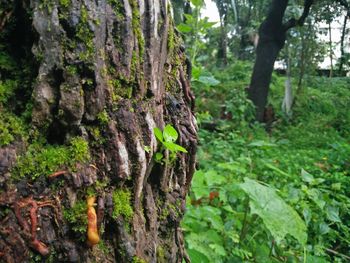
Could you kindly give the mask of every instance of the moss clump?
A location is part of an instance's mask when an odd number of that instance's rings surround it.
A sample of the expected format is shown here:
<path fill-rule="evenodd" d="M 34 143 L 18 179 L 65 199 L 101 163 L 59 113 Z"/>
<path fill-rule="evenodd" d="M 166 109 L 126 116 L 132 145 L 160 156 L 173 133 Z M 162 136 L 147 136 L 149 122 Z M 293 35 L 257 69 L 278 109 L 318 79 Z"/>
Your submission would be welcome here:
<path fill-rule="evenodd" d="M 85 234 L 87 230 L 87 222 L 88 224 L 87 217 L 87 205 L 85 201 L 81 200 L 82 201 L 77 201 L 73 207 L 64 209 L 63 214 L 65 220 L 71 224 L 72 230 L 76 233 L 81 235 L 82 239 L 85 239 Z"/>
<path fill-rule="evenodd" d="M 29 177 L 33 180 L 42 175 L 49 175 L 60 169 L 65 168 L 74 169 L 77 162 L 84 162 L 90 159 L 88 143 L 81 137 L 75 137 L 70 141 L 70 145 L 68 146 L 46 145 L 40 142 L 33 143 L 29 146 L 27 151 L 24 155 L 20 157 L 12 173 L 15 179 L 18 178 Z"/>
<path fill-rule="evenodd" d="M 98 112 L 97 119 L 98 120 L 100 124 L 104 126 L 108 124 L 109 120 L 109 117 L 107 112 L 105 111 L 107 110 L 105 110 L 101 111 L 99 114 Z"/>
<path fill-rule="evenodd" d="M 168 33 L 167 45 L 169 53 L 171 54 L 173 51 L 175 47 L 175 38 L 174 27 L 172 21 L 173 20 L 171 20 Z"/>
<path fill-rule="evenodd" d="M 163 263 L 167 262 L 165 260 L 165 252 L 163 247 L 162 246 L 158 246 L 157 249 L 156 258 L 157 256 L 157 262 L 159 263 Z"/>
<path fill-rule="evenodd" d="M 143 259 L 136 256 L 134 256 L 132 262 L 133 263 L 146 263 L 148 262 Z"/>
<path fill-rule="evenodd" d="M 72 139 L 71 138 L 69 152 L 70 152 L 70 156 L 72 159 L 74 163 L 79 162 L 84 162 L 90 159 L 89 148 L 88 142 L 81 137 L 76 137 Z"/>
<path fill-rule="evenodd" d="M 132 22 L 133 32 L 136 37 L 138 41 L 139 55 L 139 56 L 141 60 L 144 53 L 144 51 L 145 41 L 142 34 L 141 28 L 140 13 L 138 5 L 136 0 L 131 0 L 130 3 L 130 5 L 132 9 Z"/>
<path fill-rule="evenodd" d="M 70 6 L 71 2 L 70 0 L 61 0 L 59 1 L 60 5 L 61 6 L 65 8 L 68 8 Z"/>
<path fill-rule="evenodd" d="M 21 137 L 21 138 L 25 137 L 25 127 L 23 121 L 19 118 L 12 114 L 5 111 L 1 109 L 1 105 L 0 107 L 0 111 L 2 111 L 0 117 L 0 147 L 5 146 L 9 144 L 14 141 L 16 137 Z"/>
<path fill-rule="evenodd" d="M 133 215 L 133 209 L 131 203 L 131 192 L 126 190 L 120 189 L 113 191 L 113 201 L 114 205 L 113 216 L 116 220 L 119 216 L 123 216 L 125 220 L 129 221 L 132 219 Z"/>
<path fill-rule="evenodd" d="M 113 89 L 112 98 L 113 102 L 117 102 L 121 99 L 123 98 L 127 98 L 129 99 L 132 97 L 133 89 L 131 85 L 131 84 L 124 80 L 122 85 L 122 81 L 118 79 L 110 79 L 108 85 Z"/>
<path fill-rule="evenodd" d="M 95 47 L 93 39 L 94 39 L 94 34 L 90 29 L 88 24 L 89 18 L 88 12 L 85 6 L 83 5 L 81 9 L 80 23 L 79 24 L 77 28 L 76 36 L 80 42 L 82 42 L 85 46 L 85 50 L 79 54 L 79 59 L 80 59 L 85 62 L 90 63 L 91 63 L 92 60 L 95 53 Z"/>

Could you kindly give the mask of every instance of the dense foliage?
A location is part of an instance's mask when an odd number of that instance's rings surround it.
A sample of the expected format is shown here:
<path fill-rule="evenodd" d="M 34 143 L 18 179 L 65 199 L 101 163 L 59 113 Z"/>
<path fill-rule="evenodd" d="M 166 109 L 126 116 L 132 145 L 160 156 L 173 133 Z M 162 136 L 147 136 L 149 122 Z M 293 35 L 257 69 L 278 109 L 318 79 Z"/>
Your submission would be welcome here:
<path fill-rule="evenodd" d="M 214 72 L 214 76 L 221 83 L 212 87 L 204 87 L 195 82 L 198 104 L 201 146 L 199 152 L 199 169 L 194 176 L 191 194 L 188 200 L 188 210 L 183 225 L 186 232 L 186 239 L 188 250 L 193 262 L 347 262 L 349 253 L 350 227 L 347 222 L 350 215 L 349 180 L 350 148 L 349 144 L 350 118 L 347 107 L 350 103 L 349 79 L 342 78 L 332 79 L 316 77 L 311 79 L 296 102 L 292 120 L 278 111 L 274 125 L 267 132 L 263 125 L 251 122 L 251 103 L 245 99 L 244 89 L 249 78 L 249 64 L 237 61 L 226 69 Z M 279 110 L 282 97 L 283 85 L 285 77 L 273 75 L 271 102 Z"/>

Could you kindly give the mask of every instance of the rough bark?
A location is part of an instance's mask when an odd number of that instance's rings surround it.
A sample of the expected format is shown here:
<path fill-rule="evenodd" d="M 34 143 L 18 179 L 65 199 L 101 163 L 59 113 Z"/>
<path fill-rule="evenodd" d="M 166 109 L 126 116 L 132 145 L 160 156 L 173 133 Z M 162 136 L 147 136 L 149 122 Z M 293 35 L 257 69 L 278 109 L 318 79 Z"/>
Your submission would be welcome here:
<path fill-rule="evenodd" d="M 292 19 L 284 23 L 283 22 L 284 14 L 288 4 L 288 0 L 273 0 L 271 4 L 269 12 L 266 18 L 262 23 L 259 29 L 259 39 L 256 51 L 256 58 L 250 84 L 248 91 L 248 96 L 252 101 L 256 107 L 256 120 L 262 122 L 264 121 L 264 115 L 265 107 L 267 102 L 269 87 L 273 70 L 274 64 L 280 51 L 283 47 L 286 39 L 286 33 L 290 28 L 303 25 L 305 20 L 308 15 L 311 6 L 313 2 L 312 0 L 305 0 L 304 7 L 304 11 L 302 15 L 298 20 Z"/>
<path fill-rule="evenodd" d="M 28 262 L 38 257 L 49 262 L 181 262 L 187 260 L 182 233 L 179 225 L 185 209 L 185 199 L 195 167 L 195 156 L 197 141 L 197 128 L 191 108 L 194 102 L 186 72 L 185 55 L 169 14 L 169 2 L 161 0 L 99 0 L 61 0 L 31 1 L 7 1 L 13 6 L 12 23 L 3 24 L 6 31 L 16 33 L 12 42 L 24 48 L 35 63 L 33 82 L 28 86 L 32 95 L 31 131 L 45 141 L 44 145 L 65 146 L 72 137 L 79 136 L 89 143 L 89 159 L 70 165 L 62 163 L 58 171 L 48 176 L 12 178 L 16 166 L 35 138 L 31 133 L 27 139 L 17 136 L 13 142 L 0 148 L 0 183 L 3 190 L 0 195 L 0 259 L 6 262 Z M 101 240 L 98 245 L 92 245 L 85 232 L 76 233 L 63 213 L 71 211 L 79 201 L 85 202 L 89 194 L 96 197 L 96 216 L 91 204 L 81 216 L 85 221 L 89 209 L 89 226 L 96 226 Z M 161 164 L 154 161 L 154 154 L 162 151 L 165 157 L 169 152 L 163 149 L 154 137 L 153 128 L 161 128 L 170 123 L 179 133 L 178 144 L 187 149 L 188 153 L 178 153 L 175 161 Z M 130 194 L 131 200 L 129 204 L 122 204 L 133 209 L 131 217 L 115 212 L 118 199 L 117 191 Z M 20 31 L 30 36 L 28 41 L 23 41 Z M 26 17 L 26 25 L 21 24 L 18 15 Z"/>

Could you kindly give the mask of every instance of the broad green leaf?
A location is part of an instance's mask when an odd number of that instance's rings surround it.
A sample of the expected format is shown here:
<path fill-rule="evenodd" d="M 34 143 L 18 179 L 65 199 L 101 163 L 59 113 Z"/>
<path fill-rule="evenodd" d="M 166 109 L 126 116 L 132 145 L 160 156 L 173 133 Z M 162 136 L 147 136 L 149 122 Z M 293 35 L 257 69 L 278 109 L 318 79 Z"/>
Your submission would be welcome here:
<path fill-rule="evenodd" d="M 192 27 L 186 24 L 182 23 L 178 25 L 177 28 L 181 33 L 187 33 L 191 32 L 192 28 Z"/>
<path fill-rule="evenodd" d="M 205 173 L 205 179 L 206 181 L 208 186 L 220 185 L 227 181 L 226 177 L 221 174 L 219 174 L 214 170 L 210 170 Z"/>
<path fill-rule="evenodd" d="M 200 252 L 194 249 L 188 249 L 188 253 L 190 257 L 192 263 L 210 263 L 210 261 L 207 256 Z"/>
<path fill-rule="evenodd" d="M 198 79 L 198 81 L 208 86 L 215 86 L 221 83 L 219 82 L 221 81 L 219 81 L 212 76 L 200 76 Z"/>
<path fill-rule="evenodd" d="M 200 67 L 195 67 L 197 66 L 193 65 L 192 72 L 192 80 L 198 80 L 199 76 L 200 77 L 202 70 Z"/>
<path fill-rule="evenodd" d="M 163 135 L 160 129 L 156 127 L 156 128 L 153 129 L 153 131 L 155 135 L 156 138 L 161 142 L 163 142 Z"/>
<path fill-rule="evenodd" d="M 200 7 L 203 3 L 203 1 L 201 0 L 191 0 L 191 3 L 196 7 Z"/>
<path fill-rule="evenodd" d="M 183 14 L 183 16 L 184 16 L 186 20 L 186 24 L 192 24 L 190 23 L 194 22 L 194 17 L 190 14 Z"/>
<path fill-rule="evenodd" d="M 173 126 L 169 124 L 167 124 L 164 129 L 163 131 L 163 135 L 165 142 L 174 142 L 176 141 L 178 137 L 178 133 L 177 132 Z"/>
<path fill-rule="evenodd" d="M 192 180 L 192 188 L 191 188 L 194 194 L 196 199 L 198 199 L 205 196 L 208 196 L 209 192 L 209 190 L 207 186 L 205 184 L 205 176 L 203 171 L 201 170 L 199 170 L 195 172 Z"/>
<path fill-rule="evenodd" d="M 187 150 L 181 146 L 175 143 L 171 142 L 163 142 L 163 145 L 169 150 L 176 153 L 177 152 L 182 152 L 187 153 Z"/>
<path fill-rule="evenodd" d="M 327 206 L 326 211 L 327 217 L 330 221 L 335 222 L 341 223 L 341 219 L 339 217 L 339 207 L 331 206 Z"/>
<path fill-rule="evenodd" d="M 224 247 L 220 245 L 216 244 L 210 244 L 209 247 L 214 250 L 215 254 L 217 254 L 221 256 L 226 256 L 227 254 Z"/>
<path fill-rule="evenodd" d="M 175 144 L 175 147 L 176 151 L 183 152 L 184 153 L 188 153 L 188 151 L 184 148 L 181 146 L 177 144 Z"/>
<path fill-rule="evenodd" d="M 313 175 L 312 175 L 303 169 L 301 169 L 301 177 L 304 182 L 311 183 L 315 180 L 314 179 Z"/>
<path fill-rule="evenodd" d="M 320 209 L 323 209 L 326 203 L 323 199 L 322 193 L 317 189 L 316 188 L 312 188 L 307 190 L 307 193 L 310 199 L 312 199 Z"/>
<path fill-rule="evenodd" d="M 307 240 L 306 226 L 304 222 L 293 208 L 286 204 L 283 199 L 278 196 L 273 188 L 265 186 L 255 181 L 245 177 L 245 182 L 239 185 L 248 195 L 250 199 L 251 214 L 257 214 L 263 221 L 265 225 L 277 241 L 284 239 L 287 234 L 289 234 L 298 240 L 301 244 L 305 244 Z"/>
<path fill-rule="evenodd" d="M 319 225 L 319 234 L 323 235 L 329 233 L 330 229 L 330 227 L 325 222 L 321 222 Z"/>

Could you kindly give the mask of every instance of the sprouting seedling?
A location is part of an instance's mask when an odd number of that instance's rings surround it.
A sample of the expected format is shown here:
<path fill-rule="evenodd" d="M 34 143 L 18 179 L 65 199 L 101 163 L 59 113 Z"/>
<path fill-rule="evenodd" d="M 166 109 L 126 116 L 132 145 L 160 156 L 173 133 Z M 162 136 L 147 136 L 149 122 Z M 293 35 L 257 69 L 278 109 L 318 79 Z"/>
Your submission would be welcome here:
<path fill-rule="evenodd" d="M 162 145 L 162 148 L 165 149 L 169 150 L 170 154 L 169 157 L 170 161 L 171 161 L 175 160 L 177 152 L 180 152 L 187 153 L 187 150 L 181 146 L 175 143 L 178 138 L 178 133 L 172 125 L 168 124 L 164 128 L 163 132 L 158 128 L 153 129 L 155 136 Z M 157 152 L 154 157 L 156 162 L 163 163 L 164 156 L 162 152 Z"/>

